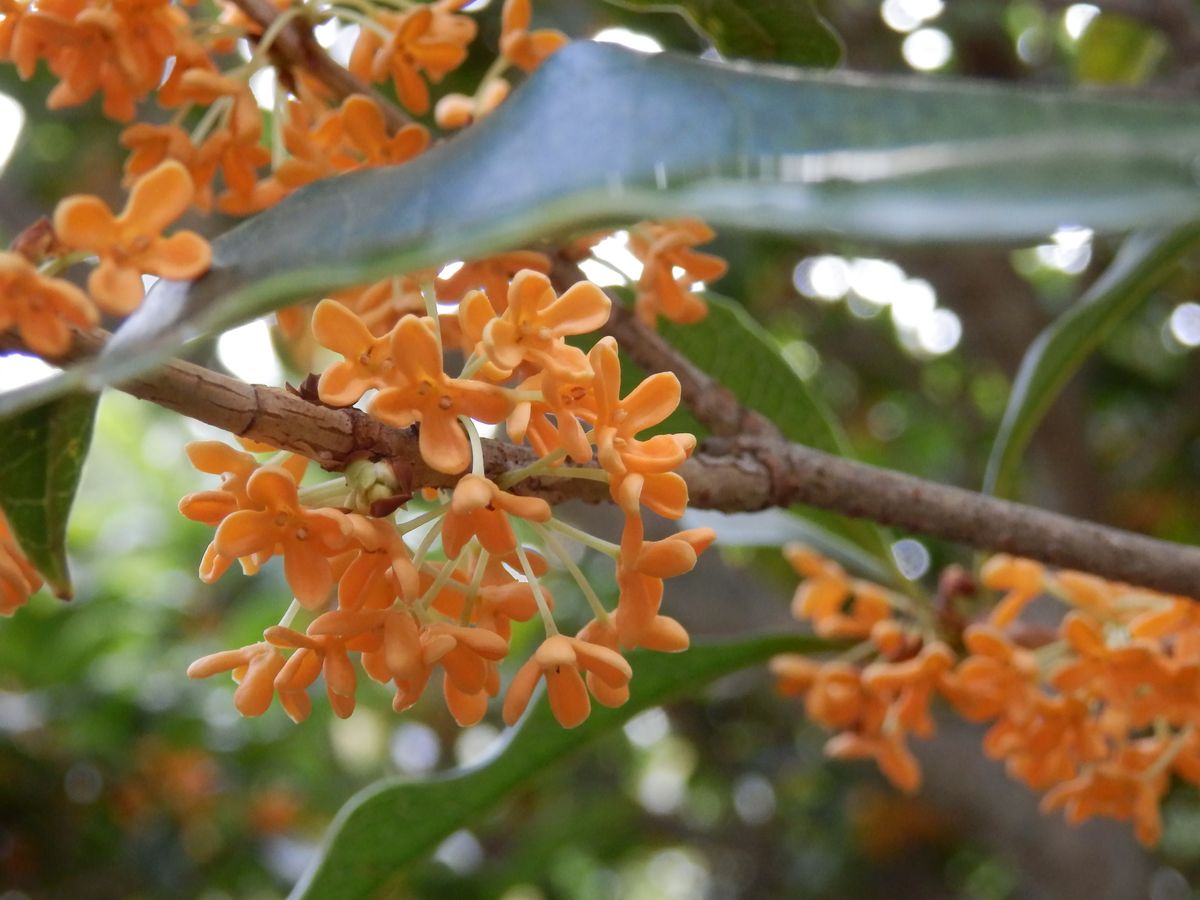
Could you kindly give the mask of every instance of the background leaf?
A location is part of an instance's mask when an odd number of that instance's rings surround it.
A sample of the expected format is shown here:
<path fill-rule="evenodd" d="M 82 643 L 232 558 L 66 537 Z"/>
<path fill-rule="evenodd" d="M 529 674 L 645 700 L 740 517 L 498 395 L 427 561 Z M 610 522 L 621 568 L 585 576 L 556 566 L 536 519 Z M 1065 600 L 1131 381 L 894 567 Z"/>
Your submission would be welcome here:
<path fill-rule="evenodd" d="M 42 401 L 72 385 L 98 386 L 145 369 L 186 341 L 337 287 L 522 245 L 550 235 L 647 218 L 697 215 L 717 226 L 910 242 L 1036 239 L 1067 223 L 1109 232 L 1192 221 L 1200 217 L 1200 187 L 1194 177 L 1194 149 L 1200 145 L 1200 108 L 1193 104 L 1125 100 L 982 84 L 734 67 L 663 54 L 645 55 L 607 44 L 576 42 L 554 56 L 492 116 L 405 166 L 362 171 L 311 185 L 215 241 L 213 270 L 196 282 L 159 282 L 99 361 L 0 399 L 0 416 Z"/>
<path fill-rule="evenodd" d="M 67 523 L 84 461 L 90 445 L 98 397 L 88 394 L 72 394 L 9 419 L 0 431 L 0 504 L 20 547 L 59 598 L 70 599 L 72 591 L 66 558 L 65 543 Z"/>
<path fill-rule="evenodd" d="M 1065 384 L 1100 343 L 1159 286 L 1172 274 L 1180 257 L 1200 245 L 1200 228 L 1192 227 L 1169 232 L 1141 233 L 1126 240 L 1110 267 L 1077 302 L 1036 338 L 1021 362 L 989 460 L 984 485 L 986 491 L 1003 495 L 1011 493 L 1015 472 L 1034 431 Z"/>
<path fill-rule="evenodd" d="M 810 0 L 680 0 L 676 2 L 655 2 L 651 0 L 609 0 L 617 5 L 630 9 L 654 11 L 672 10 L 685 17 L 695 28 L 709 37 L 718 51 L 724 56 L 784 63 L 798 66 L 833 67 L 841 60 L 843 49 L 841 41 L 829 25 L 815 10 Z"/>
<path fill-rule="evenodd" d="M 573 730 L 562 729 L 553 718 L 541 691 L 523 722 L 509 732 L 509 739 L 494 756 L 479 765 L 420 781 L 403 778 L 385 779 L 350 800 L 333 823 L 319 857 L 294 890 L 291 897 L 331 899 L 371 897 L 408 866 L 424 857 L 449 835 L 466 826 L 516 788 L 576 750 L 610 732 L 641 711 L 697 689 L 724 674 L 762 663 L 780 653 L 812 653 L 833 649 L 833 645 L 814 637 L 796 634 L 767 636 L 731 643 L 696 645 L 680 655 L 661 655 L 639 650 L 628 655 L 634 671 L 629 702 L 616 710 L 595 706 L 589 719 Z"/>
<path fill-rule="evenodd" d="M 680 326 L 665 320 L 659 322 L 659 332 L 689 360 L 730 390 L 741 404 L 759 412 L 773 422 L 787 439 L 839 456 L 852 456 L 849 442 L 834 417 L 782 353 L 775 339 L 738 303 L 711 292 L 704 293 L 710 313 L 702 322 Z M 871 523 L 799 507 L 793 510 L 822 529 L 849 540 L 892 568 L 891 542 L 883 529 Z"/>
<path fill-rule="evenodd" d="M 1167 51 L 1167 44 L 1162 35 L 1142 23 L 1118 14 L 1102 13 L 1094 18 L 1080 37 L 1075 62 L 1076 75 L 1081 81 L 1104 84 L 1136 85 L 1145 82 Z"/>

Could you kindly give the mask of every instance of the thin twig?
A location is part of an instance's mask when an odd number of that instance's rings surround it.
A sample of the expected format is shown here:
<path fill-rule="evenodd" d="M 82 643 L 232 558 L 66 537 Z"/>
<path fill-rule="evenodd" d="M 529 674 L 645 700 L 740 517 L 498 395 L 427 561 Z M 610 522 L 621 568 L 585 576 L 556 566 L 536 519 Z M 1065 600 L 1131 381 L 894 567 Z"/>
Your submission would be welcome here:
<path fill-rule="evenodd" d="M 720 436 L 751 435 L 779 437 L 780 433 L 772 422 L 758 413 L 741 406 L 731 391 L 684 357 L 651 328 L 642 323 L 620 299 L 610 293 L 613 302 L 609 320 L 604 329 L 605 334 L 615 337 L 622 350 L 648 374 L 669 370 L 679 378 L 683 404 L 714 434 Z M 551 278 L 559 292 L 587 278 L 575 263 L 560 257 L 554 263 Z"/>
<path fill-rule="evenodd" d="M 1080 569 L 1111 579 L 1185 596 L 1200 597 L 1200 548 L 1149 538 L 841 458 L 769 435 L 710 439 L 681 467 L 694 507 L 732 512 L 757 510 L 803 503 L 984 549 L 1009 552 L 1054 565 Z M 430 469 L 421 459 L 416 430 L 391 428 L 352 408 L 336 409 L 313 403 L 287 390 L 248 384 L 192 364 L 176 361 L 118 387 L 125 392 L 236 434 L 309 456 L 327 468 L 339 470 L 358 458 L 387 459 L 416 486 L 449 487 L 458 479 Z M 554 504 L 572 499 L 600 503 L 609 500 L 607 485 L 587 479 L 538 476 L 522 480 L 512 491 L 542 497 Z M 534 462 L 530 449 L 484 440 L 485 471 L 492 478 Z M 94 332 L 80 335 L 64 362 L 95 355 L 102 349 L 107 335 Z M 0 333 L 0 352 L 27 351 L 14 332 Z"/>
<path fill-rule="evenodd" d="M 395 132 L 410 122 L 409 118 L 396 106 L 331 58 L 316 40 L 310 23 L 301 17 L 297 17 L 284 26 L 272 44 L 271 50 L 276 58 L 284 61 L 291 70 L 304 71 L 324 84 L 340 100 L 354 94 L 363 94 L 372 98 L 383 112 L 389 131 Z M 266 32 L 281 12 L 268 0 L 231 0 L 237 7 Z"/>

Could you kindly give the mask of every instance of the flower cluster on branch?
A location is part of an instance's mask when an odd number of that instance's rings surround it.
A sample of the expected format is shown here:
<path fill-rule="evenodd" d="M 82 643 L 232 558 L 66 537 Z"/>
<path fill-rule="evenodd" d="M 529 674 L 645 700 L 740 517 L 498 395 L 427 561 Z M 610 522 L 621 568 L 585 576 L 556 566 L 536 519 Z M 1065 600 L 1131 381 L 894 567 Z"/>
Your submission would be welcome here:
<path fill-rule="evenodd" d="M 217 527 L 201 566 L 201 578 L 215 581 L 237 560 L 248 575 L 279 554 L 295 601 L 260 643 L 199 659 L 188 672 L 195 678 L 231 670 L 240 683 L 234 702 L 245 715 L 262 714 L 275 695 L 294 720 L 309 715 L 308 686 L 323 675 L 332 710 L 343 717 L 353 712 L 357 679 L 352 654 L 368 678 L 392 685 L 398 712 L 414 704 L 439 669 L 448 710 L 464 726 L 479 721 L 501 688 L 499 663 L 509 654 L 510 623 L 540 616 L 547 638 L 515 675 L 502 705 L 505 721 L 514 722 L 525 709 L 537 680 L 545 678 L 553 714 L 568 728 L 586 719 L 591 697 L 609 706 L 625 702 L 632 673 L 620 650 L 636 647 L 678 652 L 689 645 L 685 629 L 660 612 L 664 579 L 689 571 L 715 536 L 708 528 L 681 532 L 661 541 L 645 541 L 641 513 L 644 506 L 673 519 L 683 515 L 687 486 L 675 471 L 696 445 L 692 434 L 660 434 L 643 441 L 638 434 L 661 423 L 679 404 L 679 382 L 668 372 L 649 377 L 623 398 L 616 342 L 604 337 L 586 354 L 565 339 L 593 331 L 607 321 L 610 301 L 596 286 L 581 281 L 559 297 L 544 274 L 528 268 L 515 273 L 498 309 L 483 287 L 495 287 L 493 266 L 464 269 L 477 274 L 454 314 L 439 313 L 429 285 L 427 316 L 404 312 L 379 335 L 343 301 L 324 299 L 311 315 L 316 339 L 342 356 L 316 379 L 317 396 L 326 405 L 349 406 L 371 391 L 368 414 L 397 427 L 419 423 L 419 454 L 433 471 L 462 476 L 451 491 L 407 481 L 388 463 L 355 462 L 343 477 L 305 488 L 300 483 L 307 460 L 287 453 L 261 464 L 251 454 L 219 443 L 191 445 L 190 455 L 197 468 L 222 477 L 220 488 L 189 495 L 179 505 L 184 515 Z M 626 518 L 619 546 L 581 532 L 557 520 L 546 501 L 506 490 L 544 471 L 605 480 Z M 525 546 L 517 530 L 534 534 L 572 575 L 595 617 L 575 638 L 559 633 L 550 592 L 541 581 L 548 567 L 541 553 Z M 504 423 L 513 439 L 528 438 L 538 460 L 493 482 L 486 474 L 477 422 Z M 616 610 L 609 611 L 562 544 L 565 536 L 613 557 L 620 592 Z M 445 347 L 461 350 L 465 362 L 457 377 L 445 372 Z M 290 626 L 301 609 L 316 615 L 302 632 Z M 410 499 L 418 495 L 432 508 L 409 511 Z M 578 463 L 597 461 L 599 468 L 565 467 L 566 457 Z M 422 533 L 414 548 L 404 538 Z"/>
<path fill-rule="evenodd" d="M 701 220 L 680 219 L 632 224 L 627 249 L 642 265 L 632 310 L 619 310 L 595 284 L 559 275 L 590 255 L 604 234 L 580 235 L 553 254 L 518 250 L 390 277 L 277 312 L 277 326 L 294 359 L 312 369 L 325 350 L 339 357 L 289 398 L 310 413 L 341 414 L 349 432 L 361 419 L 404 430 L 425 475 L 353 445 L 334 461 L 343 474 L 313 482 L 308 471 L 334 456 L 293 452 L 303 441 L 192 444 L 189 460 L 220 483 L 182 498 L 180 512 L 215 529 L 198 574 L 213 583 L 236 566 L 252 576 L 278 556 L 293 600 L 257 642 L 204 656 L 187 670 L 195 679 L 232 672 L 237 710 L 252 717 L 278 703 L 297 722 L 312 713 L 311 688 L 320 681 L 335 715 L 352 714 L 361 677 L 389 686 L 398 712 L 414 705 L 436 678 L 452 717 L 465 726 L 483 719 L 494 697 L 510 725 L 523 714 L 540 682 L 561 725 L 580 725 L 594 702 L 617 707 L 629 699 L 630 647 L 673 653 L 688 647 L 688 632 L 662 610 L 665 580 L 690 571 L 716 535 L 704 528 L 647 541 L 643 511 L 679 520 L 690 500 L 685 472 L 700 472 L 707 506 L 748 509 L 803 501 L 986 546 L 1050 544 L 1069 561 L 1108 553 L 1112 566 L 1179 562 L 1160 578 L 1183 584 L 1200 563 L 1163 545 L 876 470 L 787 443 L 771 423 L 741 406 L 653 334 L 659 318 L 688 325 L 708 314 L 700 286 L 724 275 L 725 261 L 696 249 L 716 236 Z M 209 243 L 191 230 L 164 231 L 189 211 L 252 215 L 311 183 L 368 167 L 405 165 L 497 109 L 519 80 L 566 43 L 563 33 L 533 28 L 530 0 L 504 0 L 495 58 L 466 94 L 441 88 L 466 62 L 479 32 L 466 0 L 216 1 L 213 16 L 163 0 L 0 0 L 0 55 L 26 80 L 42 65 L 57 79 L 49 107 L 76 106 L 98 95 L 105 114 L 124 123 L 126 205 L 119 214 L 98 196 L 69 196 L 0 255 L 0 332 L 16 332 L 21 348 L 57 360 L 103 316 L 128 316 L 143 302 L 143 275 L 195 279 L 212 263 Z M 1196 692 L 1200 670 L 1200 624 L 1193 602 L 1001 555 L 982 568 L 982 583 L 998 602 L 985 614 L 952 589 L 939 610 L 847 574 L 835 563 L 796 547 L 787 556 L 803 578 L 793 609 L 821 635 L 859 642 L 835 661 L 782 656 L 773 663 L 782 692 L 803 697 L 810 717 L 835 732 L 826 749 L 837 758 L 870 758 L 899 787 L 915 791 L 922 775 L 907 739 L 934 733 L 930 704 L 940 695 L 966 718 L 991 724 L 983 749 L 1076 822 L 1097 814 L 1132 820 L 1143 843 L 1160 836 L 1159 804 L 1174 775 L 1200 785 Z M 613 541 L 574 529 L 528 486 L 548 478 L 606 491 L 624 520 Z M 42 583 L 0 514 L 0 615 L 11 615 Z M 564 634 L 545 578 L 554 562 L 571 574 L 592 616 L 576 634 Z M 681 401 L 680 377 L 695 413 L 729 444 L 697 461 L 695 437 L 659 429 Z M 608 609 L 564 542 L 579 543 L 611 559 L 619 599 Z M 312 28 L 334 20 L 359 28 L 346 70 L 322 54 Z M 485 465 L 481 425 L 502 427 L 524 456 L 501 474 Z M 502 685 L 514 624 L 537 619 L 545 637 Z M 614 330 L 633 337 L 651 375 L 626 392 Z M 270 117 L 263 116 L 250 79 L 269 70 L 275 75 Z M 85 291 L 60 275 L 90 262 Z M 167 120 L 132 121 L 151 98 Z M 1049 596 L 1062 606 L 1048 627 L 1040 610 Z M 255 420 L 262 388 L 249 390 Z"/>
<path fill-rule="evenodd" d="M 969 721 L 991 723 L 982 745 L 987 756 L 1004 761 L 1010 775 L 1043 794 L 1043 810 L 1062 809 L 1073 824 L 1098 815 L 1133 822 L 1138 840 L 1152 846 L 1163 834 L 1159 806 L 1174 776 L 1200 786 L 1200 707 L 1196 690 L 1200 673 L 1200 619 L 1194 599 L 1155 593 L 1070 570 L 1052 571 L 1033 561 L 998 554 L 984 564 L 979 575 L 987 598 L 974 597 L 974 585 L 961 573 L 943 579 L 943 608 L 939 617 L 877 584 L 850 578 L 838 564 L 802 547 L 789 547 L 786 556 L 803 579 L 794 596 L 792 613 L 821 635 L 860 641 L 838 659 L 823 662 L 800 656 L 779 656 L 772 664 L 782 694 L 803 697 L 809 717 L 835 733 L 825 747 L 831 757 L 873 759 L 889 780 L 907 792 L 920 787 L 921 770 L 907 743 L 909 736 L 930 737 L 935 728 L 929 705 L 939 695 Z M 975 616 L 976 604 L 995 595 L 991 610 Z"/>

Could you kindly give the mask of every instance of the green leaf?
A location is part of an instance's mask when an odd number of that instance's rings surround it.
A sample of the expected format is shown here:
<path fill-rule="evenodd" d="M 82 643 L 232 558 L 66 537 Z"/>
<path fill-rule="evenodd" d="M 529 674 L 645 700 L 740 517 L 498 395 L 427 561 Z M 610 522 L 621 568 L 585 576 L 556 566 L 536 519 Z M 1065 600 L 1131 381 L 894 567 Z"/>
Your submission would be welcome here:
<path fill-rule="evenodd" d="M 84 461 L 90 445 L 98 397 L 88 394 L 70 394 L 56 401 L 27 411 L 5 422 L 0 432 L 0 505 L 21 548 L 58 597 L 70 600 L 72 590 L 66 559 L 65 543 L 67 523 Z"/>
<path fill-rule="evenodd" d="M 660 333 L 690 361 L 731 391 L 739 402 L 769 418 L 788 439 L 838 456 L 852 456 L 849 442 L 828 409 L 784 356 L 774 338 L 738 303 L 707 291 L 708 316 L 696 324 L 678 325 L 664 320 L 659 323 Z M 838 536 L 847 538 L 891 567 L 890 541 L 883 529 L 873 523 L 797 508 L 797 512 Z"/>
<path fill-rule="evenodd" d="M 618 710 L 596 706 L 585 723 L 569 731 L 556 724 L 542 693 L 523 722 L 508 732 L 508 739 L 492 757 L 481 764 L 423 780 L 392 778 L 381 781 L 350 799 L 332 823 L 317 858 L 290 896 L 334 900 L 375 896 L 409 866 L 423 858 L 450 834 L 468 825 L 519 787 L 565 757 L 613 730 L 644 709 L 660 705 L 731 672 L 761 663 L 782 652 L 814 653 L 836 648 L 827 642 L 805 635 L 774 635 L 731 643 L 696 645 L 679 655 L 662 655 L 639 650 L 628 655 L 634 671 L 630 700 Z"/>
<path fill-rule="evenodd" d="M 1127 240 L 1108 269 L 1069 310 L 1062 314 L 1034 340 L 1022 361 L 989 459 L 984 490 L 1007 496 L 1012 490 L 1014 476 L 1023 454 L 1040 421 L 1072 375 L 1103 340 L 1155 290 L 1172 275 L 1181 256 L 1200 246 L 1200 228 L 1191 227 L 1168 232 L 1138 233 Z"/>
<path fill-rule="evenodd" d="M 710 38 L 715 48 L 724 56 L 803 66 L 832 67 L 841 59 L 843 49 L 840 39 L 829 25 L 814 9 L 811 0 L 678 0 L 671 2 L 657 0 L 609 0 L 614 4 L 630 9 L 644 11 L 674 11 L 687 19 L 692 26 Z"/>
<path fill-rule="evenodd" d="M 81 384 L 92 389 L 147 369 L 184 342 L 338 287 L 524 245 L 543 238 L 641 219 L 696 215 L 716 226 L 904 242 L 1037 239 L 1067 223 L 1109 233 L 1200 220 L 1200 192 L 1193 161 L 1200 142 L 1200 106 L 971 83 L 724 65 L 666 54 L 643 55 L 609 44 L 578 42 L 553 55 L 495 114 L 405 166 L 362 171 L 310 185 L 214 242 L 214 269 L 196 282 L 159 282 L 100 359 L 51 381 L 0 397 L 0 417 Z"/>
<path fill-rule="evenodd" d="M 1167 45 L 1162 35 L 1137 21 L 1118 14 L 1102 13 L 1090 22 L 1079 40 L 1075 62 L 1076 77 L 1082 81 L 1102 84 L 1136 86 L 1147 80 L 1165 54 Z"/>

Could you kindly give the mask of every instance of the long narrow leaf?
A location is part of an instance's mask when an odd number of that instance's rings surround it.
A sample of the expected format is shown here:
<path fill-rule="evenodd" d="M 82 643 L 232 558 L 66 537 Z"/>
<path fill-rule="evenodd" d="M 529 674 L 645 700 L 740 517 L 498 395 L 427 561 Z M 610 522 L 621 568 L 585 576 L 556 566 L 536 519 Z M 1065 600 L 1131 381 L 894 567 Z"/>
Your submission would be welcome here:
<path fill-rule="evenodd" d="M 722 675 L 761 663 L 780 653 L 813 653 L 831 649 L 826 641 L 801 635 L 776 635 L 729 643 L 694 646 L 680 655 L 660 655 L 638 650 L 629 656 L 634 672 L 630 700 L 619 709 L 595 708 L 585 723 L 569 731 L 556 724 L 542 695 L 538 697 L 525 720 L 509 733 L 508 741 L 490 758 L 476 766 L 424 780 L 387 778 L 350 799 L 336 818 L 316 859 L 290 896 L 326 900 L 350 900 L 377 895 L 384 886 L 401 876 L 406 868 L 425 857 L 446 837 L 471 823 L 516 788 L 536 778 L 545 769 L 623 724 L 636 713 L 695 690 Z"/>
<path fill-rule="evenodd" d="M 691 361 L 732 392 L 739 402 L 769 418 L 788 439 L 837 455 L 852 456 L 849 441 L 829 409 L 784 356 L 771 335 L 738 304 L 713 292 L 705 294 L 710 313 L 703 321 L 688 325 L 659 324 L 664 337 Z M 810 529 L 826 530 L 866 551 L 889 570 L 888 580 L 896 578 L 887 531 L 873 523 L 822 513 L 811 516 L 799 507 L 796 513 L 810 519 Z"/>
<path fill-rule="evenodd" d="M 1080 299 L 1034 340 L 1021 363 L 989 460 L 985 478 L 985 491 L 1008 495 L 1023 454 L 1039 423 L 1073 374 L 1102 341 L 1156 289 L 1171 275 L 1180 257 L 1200 245 L 1200 228 L 1191 227 L 1168 232 L 1146 232 L 1131 237 L 1122 246 L 1111 266 Z"/>
<path fill-rule="evenodd" d="M 404 166 L 364 171 L 311 185 L 215 242 L 213 271 L 194 283 L 160 282 L 99 362 L 0 399 L 0 417 L 81 383 L 94 387 L 144 370 L 185 341 L 337 287 L 521 245 L 547 236 L 644 218 L 696 215 L 720 226 L 910 242 L 937 241 L 1032 240 L 1068 223 L 1110 233 L 1200 220 L 1200 191 L 1193 162 L 1200 143 L 1200 108 L 1195 104 L 1122 100 L 963 82 L 884 79 L 861 75 L 715 64 L 666 54 L 647 56 L 611 45 L 580 42 L 556 54 L 494 114 L 463 134 Z"/>
<path fill-rule="evenodd" d="M 73 394 L 20 414 L 0 427 L 0 505 L 21 548 L 58 597 L 69 599 L 72 593 L 65 548 L 67 523 L 84 462 L 90 446 L 97 399 L 94 395 Z"/>
<path fill-rule="evenodd" d="M 651 11 L 672 10 L 685 17 L 695 28 L 708 36 L 721 54 L 736 59 L 750 59 L 802 66 L 829 67 L 836 65 L 842 56 L 842 42 L 830 26 L 814 9 L 812 0 L 610 0 L 613 4 L 630 9 Z"/>

